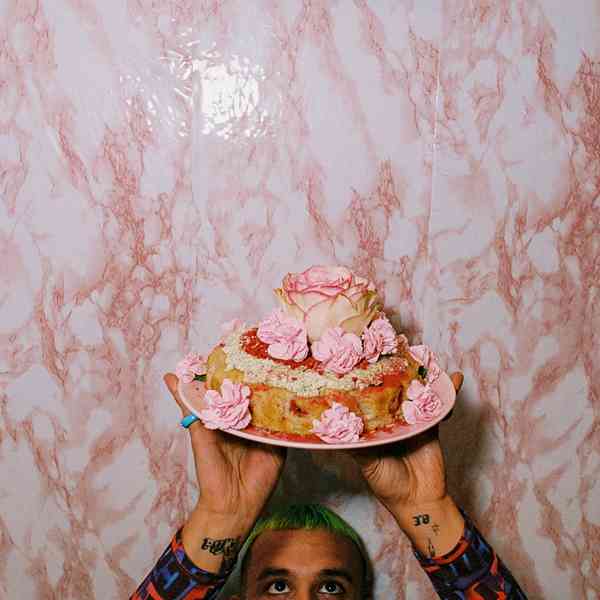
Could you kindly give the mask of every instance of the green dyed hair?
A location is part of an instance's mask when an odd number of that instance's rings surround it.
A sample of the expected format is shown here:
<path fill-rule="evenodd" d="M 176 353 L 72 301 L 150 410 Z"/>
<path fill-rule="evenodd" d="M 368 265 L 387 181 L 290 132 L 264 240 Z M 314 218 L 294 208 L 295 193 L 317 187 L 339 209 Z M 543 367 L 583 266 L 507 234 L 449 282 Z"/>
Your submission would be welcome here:
<path fill-rule="evenodd" d="M 252 545 L 257 538 L 266 531 L 301 530 L 324 530 L 350 540 L 358 550 L 362 560 L 364 576 L 364 592 L 363 597 L 368 597 L 372 579 L 369 559 L 363 541 L 353 527 L 342 518 L 330 509 L 320 504 L 298 504 L 283 507 L 258 520 L 246 541 L 241 552 L 243 558 L 241 564 L 242 586 L 245 587 L 245 575 Z"/>

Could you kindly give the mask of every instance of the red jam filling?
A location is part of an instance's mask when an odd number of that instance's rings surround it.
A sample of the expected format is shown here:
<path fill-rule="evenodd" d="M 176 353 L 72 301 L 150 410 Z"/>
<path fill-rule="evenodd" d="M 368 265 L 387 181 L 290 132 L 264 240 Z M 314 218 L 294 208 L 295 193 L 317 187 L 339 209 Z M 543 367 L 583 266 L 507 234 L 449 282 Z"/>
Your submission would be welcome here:
<path fill-rule="evenodd" d="M 247 353 L 259 359 L 269 359 L 279 364 L 285 365 L 292 369 L 297 369 L 301 367 L 323 373 L 324 370 L 322 364 L 311 355 L 307 356 L 303 361 L 297 362 L 293 360 L 282 360 L 271 357 L 268 353 L 268 345 L 260 340 L 257 336 L 257 328 L 252 328 L 244 333 L 241 337 L 241 347 Z M 369 363 L 363 359 L 355 368 L 360 369 L 364 369 L 368 367 Z"/>

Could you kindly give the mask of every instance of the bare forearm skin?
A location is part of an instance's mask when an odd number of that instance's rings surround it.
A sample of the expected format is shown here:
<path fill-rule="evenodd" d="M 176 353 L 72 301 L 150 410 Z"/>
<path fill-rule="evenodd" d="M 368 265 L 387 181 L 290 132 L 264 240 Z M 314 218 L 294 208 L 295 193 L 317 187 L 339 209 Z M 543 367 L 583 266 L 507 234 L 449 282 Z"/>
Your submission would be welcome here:
<path fill-rule="evenodd" d="M 445 496 L 439 500 L 397 508 L 391 507 L 392 514 L 400 527 L 410 540 L 416 549 L 423 554 L 432 558 L 446 554 L 454 548 L 462 536 L 465 525 L 464 519 L 458 508 L 450 496 Z"/>

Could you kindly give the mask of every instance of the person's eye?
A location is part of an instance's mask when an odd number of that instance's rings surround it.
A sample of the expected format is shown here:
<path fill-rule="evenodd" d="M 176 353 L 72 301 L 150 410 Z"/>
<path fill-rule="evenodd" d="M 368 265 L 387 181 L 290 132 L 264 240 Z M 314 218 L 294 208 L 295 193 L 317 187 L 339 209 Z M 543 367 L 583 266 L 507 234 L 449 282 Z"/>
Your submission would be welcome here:
<path fill-rule="evenodd" d="M 278 580 L 271 583 L 268 588 L 267 591 L 268 594 L 276 595 L 281 594 L 289 593 L 290 589 L 286 581 L 282 580 Z"/>
<path fill-rule="evenodd" d="M 340 584 L 334 581 L 328 581 L 323 583 L 317 592 L 321 594 L 336 595 L 344 594 L 345 590 Z"/>

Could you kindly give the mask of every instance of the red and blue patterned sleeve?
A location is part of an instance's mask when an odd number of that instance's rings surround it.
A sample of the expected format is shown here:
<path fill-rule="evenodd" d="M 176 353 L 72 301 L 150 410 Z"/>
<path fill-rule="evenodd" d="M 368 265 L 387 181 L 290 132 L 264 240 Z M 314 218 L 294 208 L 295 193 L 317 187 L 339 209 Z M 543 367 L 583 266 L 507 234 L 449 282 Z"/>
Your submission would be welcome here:
<path fill-rule="evenodd" d="M 509 571 L 473 524 L 465 516 L 465 529 L 461 538 L 453 550 L 442 557 L 428 558 L 415 550 L 415 554 L 421 565 L 429 577 L 435 589 L 442 600 L 527 600 L 525 595 Z M 181 539 L 181 529 L 166 549 L 155 566 L 129 600 L 214 600 L 225 583 L 228 574 L 218 575 L 206 572 L 194 565 L 185 553 Z"/>
<path fill-rule="evenodd" d="M 465 515 L 465 529 L 463 535 L 453 550 L 441 557 L 427 558 L 415 549 L 415 554 L 421 565 L 429 577 L 441 600 L 528 600 L 508 569 L 469 519 Z"/>
<path fill-rule="evenodd" d="M 155 565 L 136 591 L 129 600 L 214 600 L 223 586 L 229 574 L 218 575 L 207 572 L 194 565 L 185 553 L 182 542 L 180 529 L 176 534 Z"/>

